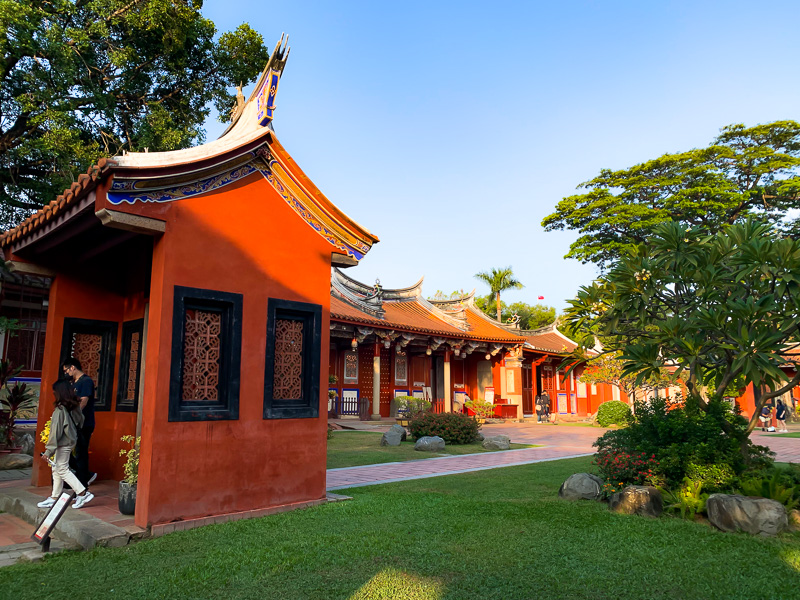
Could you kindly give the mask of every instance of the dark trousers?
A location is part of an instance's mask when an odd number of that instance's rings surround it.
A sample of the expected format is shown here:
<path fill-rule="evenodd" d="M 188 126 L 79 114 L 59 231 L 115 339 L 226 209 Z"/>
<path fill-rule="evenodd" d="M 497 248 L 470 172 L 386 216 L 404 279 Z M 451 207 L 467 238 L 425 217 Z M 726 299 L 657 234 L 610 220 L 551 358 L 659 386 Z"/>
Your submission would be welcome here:
<path fill-rule="evenodd" d="M 77 477 L 84 486 L 88 486 L 88 481 L 92 474 L 89 468 L 89 446 L 94 427 L 84 427 L 81 431 L 82 435 L 80 435 L 75 448 L 75 454 L 70 457 L 70 468 L 74 469 Z"/>

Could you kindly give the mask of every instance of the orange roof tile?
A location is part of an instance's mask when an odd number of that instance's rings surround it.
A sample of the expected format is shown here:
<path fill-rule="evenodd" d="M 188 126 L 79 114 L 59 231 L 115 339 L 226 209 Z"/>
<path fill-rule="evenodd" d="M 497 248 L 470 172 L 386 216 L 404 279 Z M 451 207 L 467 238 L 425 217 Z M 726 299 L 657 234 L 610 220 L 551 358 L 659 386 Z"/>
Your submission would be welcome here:
<path fill-rule="evenodd" d="M 468 317 L 469 330 L 465 331 L 453 326 L 437 317 L 417 301 L 395 302 L 383 302 L 384 319 L 367 314 L 336 297 L 331 297 L 331 319 L 355 323 L 363 323 L 384 329 L 391 329 L 432 334 L 463 339 L 515 343 L 521 343 L 522 338 L 515 336 L 475 315 Z"/>
<path fill-rule="evenodd" d="M 527 342 L 537 350 L 541 350 L 554 353 L 563 354 L 571 352 L 576 349 L 578 345 L 570 340 L 566 339 L 563 335 L 555 332 L 545 332 L 536 334 L 528 335 L 523 334 Z"/>
<path fill-rule="evenodd" d="M 85 174 L 81 174 L 75 182 L 53 201 L 23 221 L 20 225 L 5 232 L 0 237 L 0 247 L 5 247 L 20 237 L 42 226 L 60 213 L 63 208 L 75 202 L 87 192 L 96 187 L 98 179 L 105 177 L 114 161 L 103 157 L 97 164 L 90 167 Z"/>

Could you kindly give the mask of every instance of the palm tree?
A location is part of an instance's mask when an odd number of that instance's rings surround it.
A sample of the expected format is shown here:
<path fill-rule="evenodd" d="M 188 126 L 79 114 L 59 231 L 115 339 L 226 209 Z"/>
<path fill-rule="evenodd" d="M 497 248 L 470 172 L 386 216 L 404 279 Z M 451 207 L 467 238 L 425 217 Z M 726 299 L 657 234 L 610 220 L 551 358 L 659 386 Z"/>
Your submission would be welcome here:
<path fill-rule="evenodd" d="M 484 282 L 490 287 L 491 293 L 495 295 L 496 300 L 497 320 L 501 322 L 501 315 L 500 292 L 510 289 L 521 289 L 525 286 L 515 279 L 511 266 L 502 269 L 492 268 L 490 272 L 483 271 L 476 274 L 475 277 Z"/>

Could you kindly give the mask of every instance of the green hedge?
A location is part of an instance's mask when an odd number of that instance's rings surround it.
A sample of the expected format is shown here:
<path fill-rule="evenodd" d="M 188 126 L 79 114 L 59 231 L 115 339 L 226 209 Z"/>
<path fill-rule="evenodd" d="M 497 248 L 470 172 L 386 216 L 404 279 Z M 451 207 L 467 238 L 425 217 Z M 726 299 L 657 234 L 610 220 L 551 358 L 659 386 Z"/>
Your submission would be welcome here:
<path fill-rule="evenodd" d="M 603 427 L 607 427 L 613 424 L 624 425 L 628 423 L 631 416 L 631 412 L 629 406 L 623 402 L 619 401 L 608 401 L 601 404 L 598 409 L 597 418 L 598 424 Z"/>
<path fill-rule="evenodd" d="M 416 439 L 426 436 L 439 436 L 448 444 L 468 444 L 476 441 L 480 426 L 475 419 L 461 413 L 448 413 L 436 414 L 427 412 L 419 415 L 410 421 L 409 428 L 411 435 Z"/>

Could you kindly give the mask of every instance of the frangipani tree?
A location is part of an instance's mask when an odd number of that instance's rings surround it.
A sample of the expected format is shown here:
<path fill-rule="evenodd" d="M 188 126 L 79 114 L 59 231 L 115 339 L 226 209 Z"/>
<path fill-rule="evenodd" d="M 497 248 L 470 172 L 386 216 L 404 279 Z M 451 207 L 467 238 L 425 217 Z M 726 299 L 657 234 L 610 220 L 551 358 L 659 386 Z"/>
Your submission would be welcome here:
<path fill-rule="evenodd" d="M 745 429 L 728 422 L 722 425 L 725 434 L 736 437 L 743 449 L 765 402 L 792 389 L 800 380 L 800 373 L 790 377 L 795 349 L 800 347 L 800 240 L 780 237 L 775 227 L 750 219 L 709 235 L 699 229 L 674 222 L 659 225 L 646 244 L 639 245 L 592 285 L 582 288 L 566 313 L 566 318 L 576 329 L 593 329 L 604 341 L 606 352 L 618 352 L 623 365 L 621 377 L 633 377 L 637 384 L 657 375 L 670 364 L 685 381 L 689 396 L 705 411 L 714 402 L 721 402 L 730 383 L 752 384 L 757 408 Z"/>

